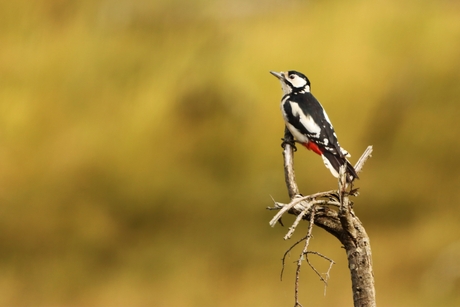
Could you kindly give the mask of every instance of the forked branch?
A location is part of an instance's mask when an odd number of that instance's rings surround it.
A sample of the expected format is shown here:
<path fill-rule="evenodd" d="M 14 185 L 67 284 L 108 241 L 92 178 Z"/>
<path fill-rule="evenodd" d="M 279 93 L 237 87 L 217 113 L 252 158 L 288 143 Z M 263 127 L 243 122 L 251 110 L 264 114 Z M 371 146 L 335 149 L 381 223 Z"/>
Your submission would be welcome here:
<path fill-rule="evenodd" d="M 333 261 L 320 253 L 308 250 L 309 243 L 312 233 L 313 225 L 317 225 L 333 235 L 340 241 L 346 250 L 352 281 L 353 298 L 355 307 L 376 306 L 371 251 L 369 239 L 362 224 L 353 210 L 350 196 L 357 196 L 357 189 L 353 189 L 352 185 L 347 184 L 345 178 L 345 168 L 341 169 L 338 182 L 338 189 L 305 196 L 300 195 L 296 181 L 293 163 L 294 159 L 293 155 L 294 149 L 292 145 L 293 137 L 286 128 L 283 145 L 284 170 L 287 189 L 291 201 L 287 204 L 275 202 L 275 206 L 270 209 L 280 210 L 269 223 L 273 227 L 283 214 L 287 212 L 297 217 L 284 238 L 289 239 L 302 219 L 310 222 L 307 235 L 292 246 L 285 254 L 283 258 L 283 270 L 286 256 L 293 248 L 301 242 L 305 242 L 304 247 L 297 262 L 295 289 L 295 306 L 301 306 L 298 298 L 300 269 L 302 260 L 306 259 L 314 271 L 320 276 L 322 281 L 327 285 L 327 280 Z M 331 262 L 325 280 L 321 275 L 308 261 L 308 254 L 316 254 Z M 360 173 L 364 165 L 372 153 L 372 146 L 368 146 L 355 166 L 355 170 Z"/>

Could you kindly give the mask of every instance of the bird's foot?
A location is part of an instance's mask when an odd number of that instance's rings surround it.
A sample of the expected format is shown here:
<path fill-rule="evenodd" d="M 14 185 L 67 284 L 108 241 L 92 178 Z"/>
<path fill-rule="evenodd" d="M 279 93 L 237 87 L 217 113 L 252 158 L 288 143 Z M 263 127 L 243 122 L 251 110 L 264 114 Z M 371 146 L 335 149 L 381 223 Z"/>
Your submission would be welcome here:
<path fill-rule="evenodd" d="M 288 140 L 284 138 L 280 139 L 282 140 L 281 146 L 284 150 L 286 144 L 290 144 L 288 145 L 292 146 L 294 152 L 298 150 L 297 149 L 295 145 L 296 141 L 294 140 Z"/>

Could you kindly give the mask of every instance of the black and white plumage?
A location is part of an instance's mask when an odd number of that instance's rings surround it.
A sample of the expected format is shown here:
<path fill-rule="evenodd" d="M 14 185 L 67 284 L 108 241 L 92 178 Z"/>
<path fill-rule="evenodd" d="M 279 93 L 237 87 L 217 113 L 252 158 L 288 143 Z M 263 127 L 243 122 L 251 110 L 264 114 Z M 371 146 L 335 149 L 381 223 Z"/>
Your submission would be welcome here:
<path fill-rule="evenodd" d="M 339 145 L 336 134 L 327 114 L 322 106 L 316 98 L 310 93 L 310 80 L 304 75 L 296 71 L 278 72 L 269 72 L 279 79 L 284 93 L 280 105 L 282 113 L 286 126 L 296 140 L 310 150 L 321 156 L 325 165 L 331 172 L 334 177 L 338 177 L 339 169 L 342 165 L 346 164 L 347 174 L 347 181 L 351 182 L 358 177 L 357 173 L 347 159 L 351 155 Z"/>

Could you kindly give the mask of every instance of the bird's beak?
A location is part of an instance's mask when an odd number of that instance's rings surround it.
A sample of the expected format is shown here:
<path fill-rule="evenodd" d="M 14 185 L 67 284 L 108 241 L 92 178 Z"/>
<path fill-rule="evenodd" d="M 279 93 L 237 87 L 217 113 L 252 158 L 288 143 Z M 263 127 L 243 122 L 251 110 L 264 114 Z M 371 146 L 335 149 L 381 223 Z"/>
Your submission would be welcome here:
<path fill-rule="evenodd" d="M 281 80 L 284 79 L 284 75 L 283 77 L 282 73 L 274 72 L 275 71 L 270 71 L 270 73 L 276 77 Z"/>

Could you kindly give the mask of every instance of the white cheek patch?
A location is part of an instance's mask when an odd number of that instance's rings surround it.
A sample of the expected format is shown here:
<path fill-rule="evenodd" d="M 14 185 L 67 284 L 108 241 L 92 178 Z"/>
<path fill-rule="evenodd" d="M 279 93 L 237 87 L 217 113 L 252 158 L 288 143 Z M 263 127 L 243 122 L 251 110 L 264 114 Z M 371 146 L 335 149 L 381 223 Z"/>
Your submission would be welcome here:
<path fill-rule="evenodd" d="M 299 88 L 303 88 L 307 84 L 306 80 L 297 76 L 292 80 L 293 79 L 289 79 L 289 80 L 294 87 Z"/>

